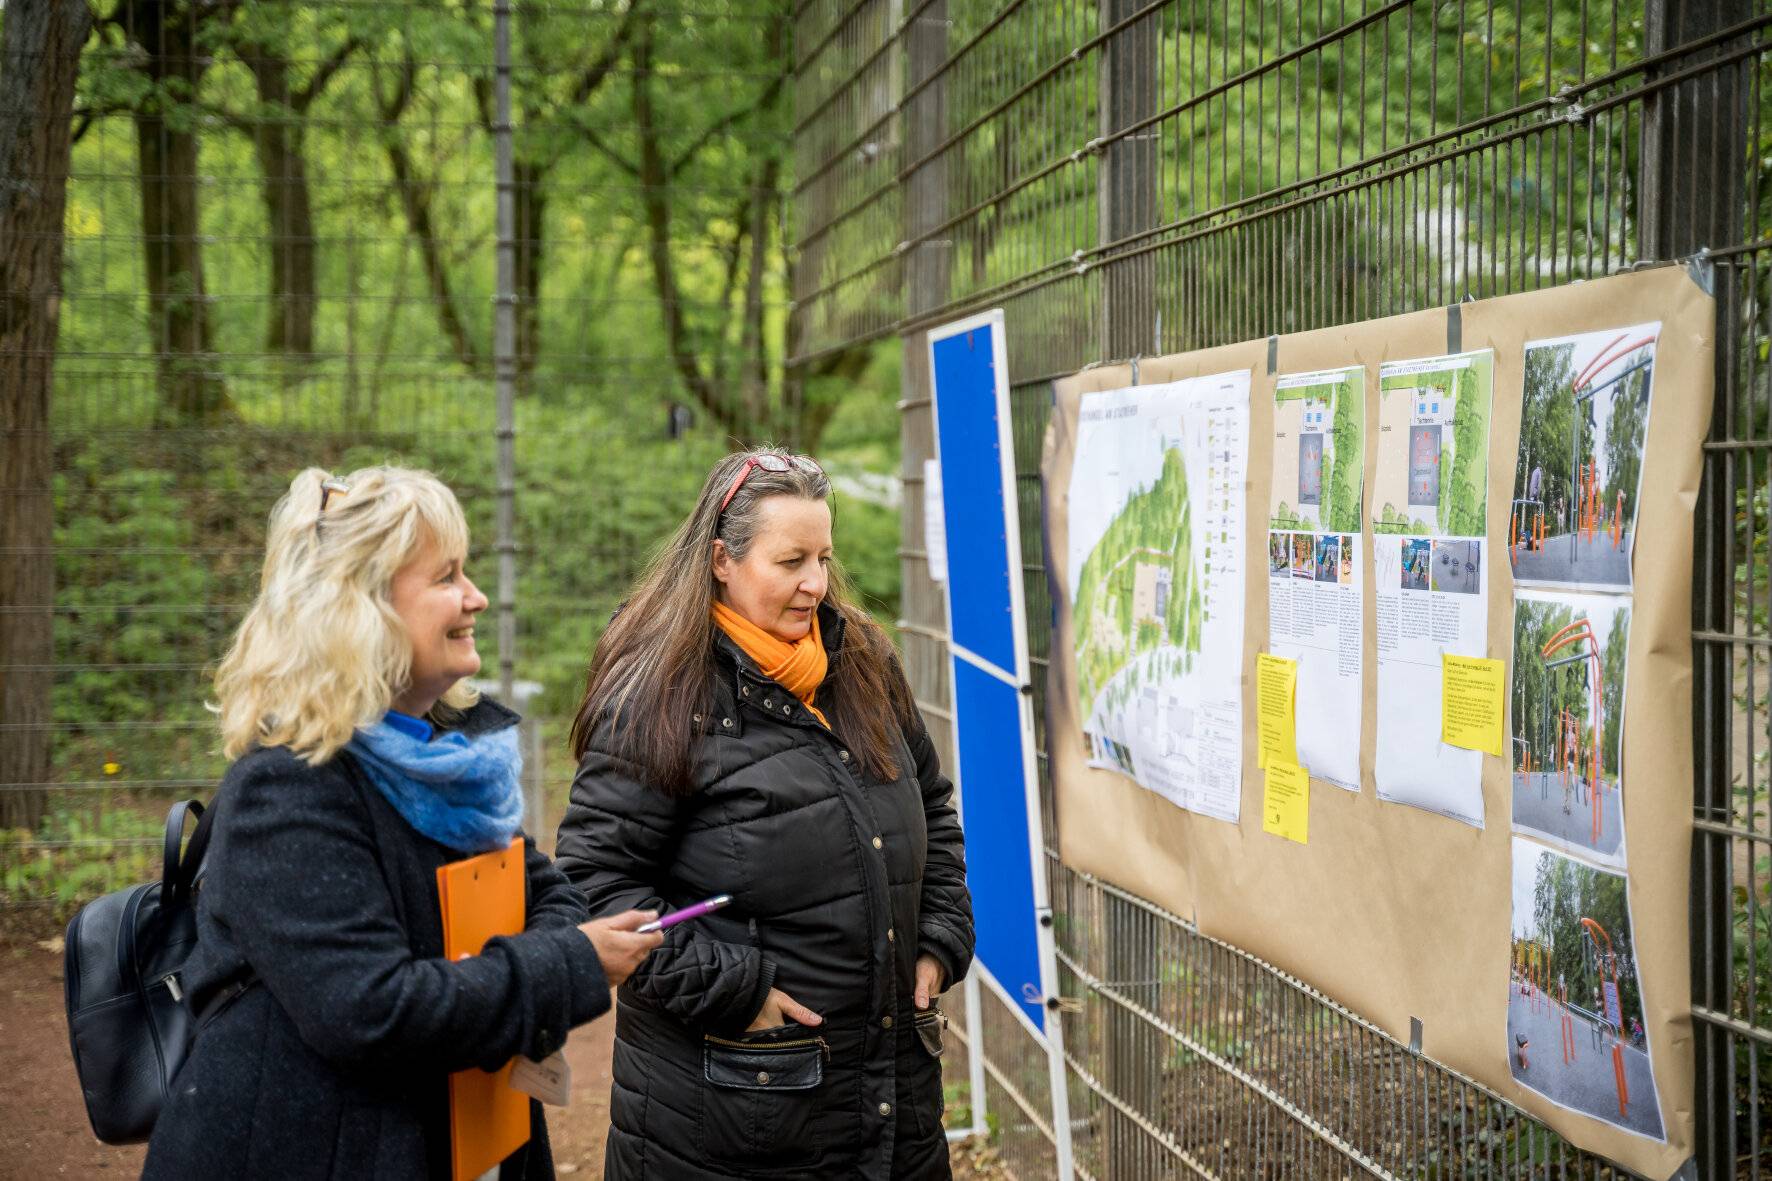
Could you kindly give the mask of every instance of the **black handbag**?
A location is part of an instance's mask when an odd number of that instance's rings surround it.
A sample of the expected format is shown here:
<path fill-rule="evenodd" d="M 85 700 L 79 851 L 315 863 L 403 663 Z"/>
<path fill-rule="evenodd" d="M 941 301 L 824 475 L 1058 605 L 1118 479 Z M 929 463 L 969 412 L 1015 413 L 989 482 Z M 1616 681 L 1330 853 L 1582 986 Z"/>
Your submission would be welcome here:
<path fill-rule="evenodd" d="M 194 1035 L 195 1017 L 185 1002 L 178 974 L 197 941 L 194 893 L 208 841 L 212 816 L 196 799 L 174 804 L 165 823 L 162 880 L 113 892 L 83 906 L 70 921 L 65 938 L 65 999 L 71 1050 L 93 1132 L 106 1144 L 127 1144 L 147 1141 Z M 199 818 L 188 847 L 180 851 L 186 819 Z"/>

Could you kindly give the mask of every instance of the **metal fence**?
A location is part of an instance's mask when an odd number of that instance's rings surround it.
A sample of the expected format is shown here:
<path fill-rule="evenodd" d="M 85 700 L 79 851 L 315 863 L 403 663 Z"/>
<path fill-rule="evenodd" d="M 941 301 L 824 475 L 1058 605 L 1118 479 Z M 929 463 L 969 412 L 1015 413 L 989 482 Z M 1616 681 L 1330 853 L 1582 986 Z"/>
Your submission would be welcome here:
<path fill-rule="evenodd" d="M 1772 12 L 1742 0 L 1281 0 L 805 0 L 795 10 L 796 362 L 807 365 L 890 335 L 903 338 L 903 481 L 914 494 L 932 443 L 923 330 L 991 305 L 1006 308 L 1032 651 L 1041 666 L 1050 648 L 1037 469 L 1050 379 L 1094 363 L 1179 351 L 1545 287 L 1705 252 L 1718 271 L 1717 398 L 1699 510 L 1694 612 L 1696 777 L 1692 964 L 1699 1075 L 1695 1096 L 1698 1177 L 1772 1177 L 1772 819 L 1767 812 L 1769 592 L 1765 546 L 1772 457 L 1767 418 L 1772 209 L 1767 190 Z M 1424 1059 L 1302 984 L 1123 892 L 1070 871 L 1049 848 L 1065 993 L 1083 999 L 1065 1034 L 1078 1164 L 1091 1177 L 1616 1176 L 1480 1086 Z M 965 1031 L 971 1051 L 983 1050 L 1008 1160 L 1024 1179 L 1050 1172 L 1044 1067 L 1034 1046 L 987 992 L 984 1029 Z M 944 606 L 923 562 L 920 497 L 906 495 L 902 634 L 918 695 L 945 732 Z"/>

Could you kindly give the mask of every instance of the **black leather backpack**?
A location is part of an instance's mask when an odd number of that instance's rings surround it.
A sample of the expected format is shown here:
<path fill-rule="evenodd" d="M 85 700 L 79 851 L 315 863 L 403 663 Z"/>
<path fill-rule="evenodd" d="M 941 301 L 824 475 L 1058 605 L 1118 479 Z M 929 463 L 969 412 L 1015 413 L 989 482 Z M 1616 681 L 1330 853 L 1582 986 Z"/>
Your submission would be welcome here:
<path fill-rule="evenodd" d="M 99 1139 L 112 1145 L 146 1142 L 188 1050 L 196 1024 L 181 987 L 178 973 L 196 944 L 195 892 L 213 818 L 196 799 L 174 804 L 165 823 L 162 880 L 110 893 L 82 907 L 69 924 L 65 940 L 65 1000 L 72 1053 L 92 1128 Z M 199 818 L 187 849 L 179 851 L 188 816 Z"/>

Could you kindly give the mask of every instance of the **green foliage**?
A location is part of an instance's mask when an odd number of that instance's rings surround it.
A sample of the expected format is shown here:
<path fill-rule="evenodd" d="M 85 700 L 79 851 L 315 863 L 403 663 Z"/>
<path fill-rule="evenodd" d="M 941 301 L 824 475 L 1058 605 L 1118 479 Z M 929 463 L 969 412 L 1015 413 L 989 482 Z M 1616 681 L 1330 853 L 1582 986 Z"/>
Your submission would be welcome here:
<path fill-rule="evenodd" d="M 1332 421 L 1333 456 L 1331 465 L 1324 482 L 1325 511 L 1323 517 L 1325 530 L 1352 533 L 1361 530 L 1363 474 L 1365 454 L 1363 426 L 1364 414 L 1364 391 L 1363 372 L 1354 372 L 1344 381 L 1327 387 L 1333 400 Z"/>
<path fill-rule="evenodd" d="M 37 833 L 0 830 L 0 904 L 49 903 L 59 921 L 88 899 L 157 877 L 164 815 L 131 802 L 113 801 L 102 808 L 85 808 L 67 803 L 51 810 Z"/>
<path fill-rule="evenodd" d="M 1492 404 L 1490 381 L 1493 364 L 1490 354 L 1480 354 L 1471 358 L 1470 365 L 1456 371 L 1456 393 L 1453 428 L 1453 461 L 1449 480 L 1442 478 L 1440 523 L 1443 532 L 1453 536 L 1484 536 L 1486 527 L 1487 471 L 1489 456 L 1489 427 Z"/>

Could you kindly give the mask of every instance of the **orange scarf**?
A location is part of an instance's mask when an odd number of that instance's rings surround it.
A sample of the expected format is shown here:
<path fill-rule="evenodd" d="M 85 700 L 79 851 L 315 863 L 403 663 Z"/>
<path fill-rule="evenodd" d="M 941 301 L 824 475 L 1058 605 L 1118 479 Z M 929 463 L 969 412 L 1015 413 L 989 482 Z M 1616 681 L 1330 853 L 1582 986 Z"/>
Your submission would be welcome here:
<path fill-rule="evenodd" d="M 712 607 L 712 619 L 758 666 L 761 672 L 778 683 L 800 700 L 819 722 L 829 728 L 829 723 L 823 713 L 814 706 L 814 697 L 828 670 L 828 658 L 823 644 L 816 610 L 812 615 L 811 631 L 797 642 L 787 643 L 754 624 L 717 600 Z"/>

